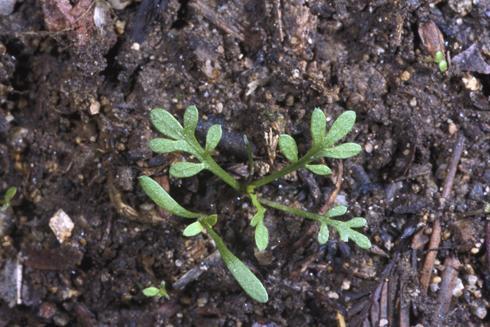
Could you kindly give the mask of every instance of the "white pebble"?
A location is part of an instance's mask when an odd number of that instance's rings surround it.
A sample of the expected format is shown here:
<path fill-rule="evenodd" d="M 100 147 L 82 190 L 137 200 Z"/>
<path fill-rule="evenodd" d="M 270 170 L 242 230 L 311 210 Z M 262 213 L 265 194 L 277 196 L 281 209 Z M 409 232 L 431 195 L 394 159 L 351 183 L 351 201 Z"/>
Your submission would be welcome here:
<path fill-rule="evenodd" d="M 70 217 L 60 208 L 50 219 L 49 226 L 55 235 L 57 239 L 60 243 L 63 243 L 71 237 L 74 228 L 74 224 Z"/>

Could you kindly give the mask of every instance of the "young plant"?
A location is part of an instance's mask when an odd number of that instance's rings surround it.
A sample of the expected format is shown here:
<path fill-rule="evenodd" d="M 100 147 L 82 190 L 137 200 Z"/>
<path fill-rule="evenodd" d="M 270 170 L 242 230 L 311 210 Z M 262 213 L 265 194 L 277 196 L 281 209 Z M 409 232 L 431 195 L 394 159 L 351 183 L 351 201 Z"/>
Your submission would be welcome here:
<path fill-rule="evenodd" d="M 162 281 L 159 287 L 151 286 L 146 288 L 142 290 L 143 294 L 147 297 L 153 297 L 160 298 L 162 297 L 169 298 L 168 291 L 167 293 L 165 281 Z"/>
<path fill-rule="evenodd" d="M 0 199 L 0 211 L 4 211 L 10 206 L 11 202 L 12 199 L 14 198 L 17 191 L 16 187 L 9 187 L 5 192 L 3 199 Z"/>
<path fill-rule="evenodd" d="M 245 184 L 241 183 L 223 169 L 219 165 L 212 157 L 214 151 L 221 139 L 222 133 L 220 125 L 214 125 L 208 130 L 204 148 L 194 136 L 198 121 L 198 109 L 194 106 L 190 106 L 184 112 L 184 127 L 167 111 L 162 109 L 151 110 L 151 120 L 156 129 L 167 137 L 150 140 L 149 146 L 156 153 L 182 152 L 190 154 L 194 158 L 193 162 L 187 161 L 172 164 L 169 170 L 170 175 L 177 178 L 191 177 L 206 169 L 213 173 L 235 190 L 247 196 L 256 210 L 250 223 L 255 229 L 255 244 L 261 252 L 267 248 L 269 240 L 269 232 L 263 221 L 267 208 L 278 210 L 299 217 L 315 221 L 319 224 L 318 242 L 324 245 L 329 239 L 329 226 L 338 232 L 340 240 L 347 242 L 350 239 L 360 247 L 366 249 L 372 245 L 366 236 L 354 229 L 366 227 L 366 219 L 359 217 L 346 221 L 332 219 L 347 213 L 347 206 L 336 206 L 324 214 L 318 214 L 287 206 L 261 197 L 257 191 L 260 187 L 279 179 L 292 172 L 304 168 L 317 175 L 323 176 L 331 174 L 331 168 L 320 162 L 323 158 L 346 159 L 356 155 L 361 151 L 361 147 L 355 143 L 336 144 L 349 133 L 354 125 L 356 116 L 353 111 L 346 111 L 337 118 L 327 132 L 326 117 L 321 109 L 315 108 L 312 114 L 310 127 L 312 143 L 308 151 L 301 156 L 294 138 L 286 134 L 279 136 L 279 149 L 289 163 L 280 170 Z M 218 222 L 218 215 L 190 211 L 180 206 L 155 180 L 143 175 L 139 180 L 144 191 L 157 205 L 178 216 L 194 220 L 184 230 L 183 235 L 189 237 L 206 232 L 214 242 L 226 266 L 242 288 L 250 297 L 259 302 L 267 302 L 268 294 L 260 280 L 228 248 L 213 227 Z"/>

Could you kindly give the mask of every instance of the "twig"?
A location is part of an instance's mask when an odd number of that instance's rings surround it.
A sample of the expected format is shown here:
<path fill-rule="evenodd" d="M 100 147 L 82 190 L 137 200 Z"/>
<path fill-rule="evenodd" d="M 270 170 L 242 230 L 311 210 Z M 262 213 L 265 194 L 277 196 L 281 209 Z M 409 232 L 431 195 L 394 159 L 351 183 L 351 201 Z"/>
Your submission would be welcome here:
<path fill-rule="evenodd" d="M 485 240 L 486 250 L 487 268 L 487 269 L 490 274 L 490 221 L 487 221 L 486 225 Z"/>
<path fill-rule="evenodd" d="M 461 131 L 458 135 L 456 142 L 453 149 L 453 154 L 450 163 L 448 173 L 445 180 L 442 192 L 441 199 L 441 207 L 443 207 L 448 199 L 454 182 L 454 178 L 456 173 L 458 164 L 461 158 L 463 151 L 465 138 Z"/>
<path fill-rule="evenodd" d="M 196 280 L 206 271 L 210 268 L 216 265 L 219 261 L 220 256 L 218 251 L 215 251 L 207 257 L 198 265 L 188 271 L 183 275 L 173 284 L 173 288 L 182 290 L 190 283 Z"/>
<path fill-rule="evenodd" d="M 340 191 L 342 183 L 343 177 L 343 165 L 342 161 L 339 161 L 335 183 L 335 188 L 333 192 L 331 194 L 329 198 L 320 210 L 321 215 L 322 214 L 326 212 L 332 207 L 336 200 L 337 196 Z"/>
<path fill-rule="evenodd" d="M 284 35 L 282 19 L 281 0 L 274 0 L 274 8 L 276 12 L 277 25 L 279 33 L 279 39 L 281 43 L 284 41 Z"/>
<path fill-rule="evenodd" d="M 441 285 L 438 298 L 438 303 L 436 311 L 436 319 L 438 322 L 445 317 L 449 310 L 450 305 L 452 297 L 453 290 L 455 286 L 458 274 L 458 271 L 461 266 L 461 264 L 457 258 L 451 257 L 446 257 L 444 264 L 445 268 L 443 273 Z"/>
<path fill-rule="evenodd" d="M 429 244 L 429 250 L 426 256 L 423 267 L 421 271 L 420 276 L 421 291 L 423 295 L 427 295 L 427 291 L 429 286 L 432 271 L 437 254 L 436 250 L 439 246 L 441 239 L 441 225 L 438 217 L 433 224 L 433 229 L 431 237 Z"/>
<path fill-rule="evenodd" d="M 212 23 L 225 32 L 231 35 L 242 42 L 245 40 L 244 34 L 239 26 L 235 26 L 226 20 L 223 15 L 219 14 L 204 1 L 202 0 L 193 0 L 189 2 L 189 6 L 193 8 L 198 11 L 198 12 Z"/>
<path fill-rule="evenodd" d="M 406 301 L 405 301 L 404 297 L 405 291 L 405 283 L 403 279 L 401 279 L 400 282 L 400 289 L 399 312 L 400 310 L 399 317 L 399 327 L 409 327 L 411 326 L 410 321 L 410 300 Z"/>

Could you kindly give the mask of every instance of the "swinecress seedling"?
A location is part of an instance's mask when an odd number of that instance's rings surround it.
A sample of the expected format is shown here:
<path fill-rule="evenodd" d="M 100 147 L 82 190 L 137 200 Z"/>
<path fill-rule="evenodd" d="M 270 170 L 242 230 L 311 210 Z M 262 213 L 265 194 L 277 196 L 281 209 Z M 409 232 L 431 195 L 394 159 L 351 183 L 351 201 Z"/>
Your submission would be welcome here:
<path fill-rule="evenodd" d="M 222 130 L 220 125 L 213 125 L 208 130 L 204 147 L 196 140 L 195 132 L 198 122 L 198 110 L 194 105 L 185 110 L 183 127 L 168 111 L 161 109 L 151 110 L 151 120 L 156 129 L 167 137 L 152 139 L 149 144 L 152 151 L 159 153 L 184 152 L 192 155 L 193 161 L 178 162 L 171 165 L 169 172 L 172 177 L 184 178 L 193 176 L 204 170 L 208 170 L 235 190 L 247 196 L 256 210 L 250 224 L 255 230 L 255 244 L 260 251 L 267 249 L 270 234 L 264 223 L 266 208 L 278 210 L 299 217 L 315 221 L 319 224 L 318 240 L 322 245 L 329 240 L 329 226 L 338 232 L 340 240 L 346 242 L 350 239 L 360 247 L 366 249 L 371 247 L 370 239 L 354 229 L 366 226 L 366 219 L 359 217 L 346 221 L 331 219 L 343 215 L 348 211 L 346 206 L 336 206 L 324 214 L 318 214 L 287 206 L 261 197 L 257 191 L 260 187 L 270 183 L 294 171 L 304 168 L 315 174 L 323 176 L 331 174 L 331 170 L 327 165 L 318 162 L 323 158 L 346 159 L 356 155 L 361 151 L 361 147 L 355 143 L 335 144 L 350 132 L 354 125 L 356 116 L 354 111 L 346 111 L 337 118 L 327 133 L 326 118 L 322 110 L 315 108 L 312 114 L 310 127 L 312 140 L 311 148 L 301 156 L 294 138 L 286 134 L 280 135 L 279 142 L 280 151 L 289 163 L 283 168 L 270 174 L 245 184 L 240 182 L 227 172 L 214 160 L 212 156 L 221 139 Z M 193 221 L 183 230 L 183 235 L 189 237 L 205 232 L 212 238 L 226 266 L 245 292 L 256 301 L 264 303 L 268 300 L 267 291 L 259 279 L 252 273 L 250 269 L 231 252 L 214 228 L 218 220 L 218 215 L 187 210 L 174 200 L 156 181 L 149 177 L 143 176 L 138 179 L 144 191 L 156 204 L 173 214 Z"/>

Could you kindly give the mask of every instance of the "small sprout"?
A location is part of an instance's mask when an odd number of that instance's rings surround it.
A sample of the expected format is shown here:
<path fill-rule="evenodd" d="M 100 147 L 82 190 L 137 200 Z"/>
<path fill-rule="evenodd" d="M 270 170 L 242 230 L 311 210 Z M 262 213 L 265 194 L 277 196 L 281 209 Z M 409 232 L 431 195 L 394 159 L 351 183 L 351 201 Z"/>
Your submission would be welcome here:
<path fill-rule="evenodd" d="M 448 64 L 445 57 L 445 51 L 444 38 L 442 33 L 436 24 L 432 21 L 428 21 L 419 25 L 418 32 L 423 46 L 427 52 L 433 59 L 442 73 L 446 72 L 448 68 Z"/>
<path fill-rule="evenodd" d="M 290 207 L 259 197 L 255 189 L 277 180 L 298 169 L 306 169 L 319 176 L 329 175 L 333 172 L 326 164 L 316 162 L 325 158 L 346 159 L 361 153 L 361 148 L 358 144 L 349 142 L 336 144 L 351 131 L 355 123 L 356 115 L 354 111 L 346 111 L 337 118 L 328 131 L 325 114 L 318 108 L 313 109 L 310 126 L 312 143 L 306 154 L 300 155 L 297 144 L 292 136 L 284 134 L 279 137 L 279 149 L 289 163 L 279 170 L 255 180 L 242 184 L 223 169 L 212 157 L 214 150 L 220 142 L 222 135 L 221 125 L 214 125 L 207 131 L 205 148 L 196 140 L 195 133 L 199 117 L 196 106 L 189 106 L 184 114 L 184 127 L 165 109 L 154 109 L 151 113 L 151 120 L 156 129 L 168 138 L 155 138 L 149 142 L 149 148 L 158 153 L 183 152 L 192 155 L 194 162 L 183 161 L 172 164 L 169 171 L 170 175 L 177 178 L 191 177 L 204 170 L 208 170 L 217 176 L 236 191 L 242 193 L 250 200 L 255 212 L 249 224 L 255 229 L 255 244 L 258 250 L 265 251 L 269 244 L 269 231 L 264 222 L 266 207 L 282 211 L 292 215 L 316 221 L 321 225 L 317 239 L 323 245 L 330 239 L 330 228 L 336 229 L 341 241 L 351 240 L 362 248 L 368 248 L 372 245 L 367 237 L 354 229 L 366 226 L 366 220 L 362 218 L 354 218 L 348 221 L 335 220 L 331 218 L 346 214 L 347 206 L 336 206 L 323 215 L 313 213 Z M 183 236 L 190 237 L 204 233 L 213 239 L 225 265 L 241 287 L 253 299 L 262 303 L 267 302 L 269 296 L 264 286 L 251 270 L 230 251 L 213 227 L 218 221 L 218 215 L 190 211 L 181 206 L 154 180 L 149 177 L 143 176 L 138 179 L 144 191 L 156 204 L 174 215 L 195 220 L 184 229 Z M 155 287 L 149 287 L 144 290 L 145 296 L 157 296 L 162 293 Z M 249 166 L 253 166 L 253 159 L 249 148 Z"/>
<path fill-rule="evenodd" d="M 167 292 L 165 283 L 163 280 L 160 285 L 160 287 L 151 286 L 144 289 L 142 291 L 145 296 L 148 297 L 163 298 L 161 297 L 169 298 L 168 292 Z"/>
<path fill-rule="evenodd" d="M 3 199 L 0 199 L 0 210 L 4 211 L 5 210 L 11 205 L 11 202 L 14 197 L 15 197 L 17 190 L 17 188 L 15 187 L 9 187 L 5 192 Z"/>

